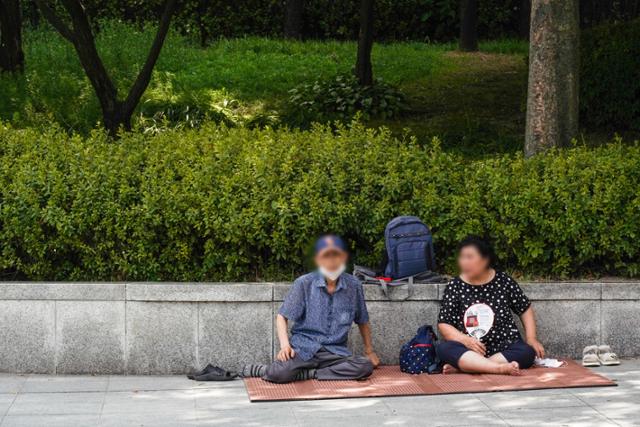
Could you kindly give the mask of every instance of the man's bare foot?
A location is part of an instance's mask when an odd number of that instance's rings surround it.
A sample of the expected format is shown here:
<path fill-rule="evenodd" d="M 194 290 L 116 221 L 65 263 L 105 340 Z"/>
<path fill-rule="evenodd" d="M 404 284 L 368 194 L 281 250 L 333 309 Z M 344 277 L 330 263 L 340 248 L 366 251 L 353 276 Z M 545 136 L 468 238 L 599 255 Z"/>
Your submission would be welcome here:
<path fill-rule="evenodd" d="M 453 366 L 449 364 L 445 364 L 443 367 L 442 372 L 444 374 L 454 374 L 459 372 L 460 371 Z"/>
<path fill-rule="evenodd" d="M 519 365 L 516 361 L 505 364 L 501 364 L 498 369 L 498 374 L 517 376 L 521 374 L 520 370 Z"/>

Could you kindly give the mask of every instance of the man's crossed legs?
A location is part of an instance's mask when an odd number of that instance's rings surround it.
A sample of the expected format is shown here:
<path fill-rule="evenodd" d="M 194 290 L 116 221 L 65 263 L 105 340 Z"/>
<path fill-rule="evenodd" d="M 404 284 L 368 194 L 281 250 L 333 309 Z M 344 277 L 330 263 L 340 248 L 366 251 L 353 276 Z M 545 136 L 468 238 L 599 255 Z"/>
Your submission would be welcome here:
<path fill-rule="evenodd" d="M 294 381 L 314 378 L 320 380 L 356 380 L 366 378 L 370 376 L 374 368 L 371 362 L 364 356 L 340 356 L 327 351 L 322 347 L 310 360 L 305 361 L 296 354 L 292 359 L 285 361 L 278 360 L 267 366 L 258 366 L 254 365 L 246 367 L 243 371 L 243 376 L 261 376 L 264 380 L 276 383 L 285 383 Z"/>

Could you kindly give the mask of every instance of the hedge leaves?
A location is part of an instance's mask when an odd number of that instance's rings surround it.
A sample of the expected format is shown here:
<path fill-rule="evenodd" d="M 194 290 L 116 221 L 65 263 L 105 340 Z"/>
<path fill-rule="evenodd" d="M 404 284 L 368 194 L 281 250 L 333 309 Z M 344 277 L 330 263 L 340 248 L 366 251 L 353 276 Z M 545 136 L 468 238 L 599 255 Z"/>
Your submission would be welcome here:
<path fill-rule="evenodd" d="M 385 130 L 373 131 L 356 124 L 349 128 L 317 127 L 308 131 L 230 129 L 208 125 L 199 130 L 168 131 L 155 136 L 127 134 L 114 144 L 98 131 L 85 138 L 52 129 L 44 133 L 31 129 L 17 130 L 0 124 L 0 268 L 4 279 L 99 280 L 235 280 L 288 279 L 304 269 L 308 245 L 318 234 L 331 231 L 344 235 L 353 247 L 355 262 L 376 266 L 383 250 L 382 232 L 387 221 L 399 214 L 416 214 L 433 228 L 438 259 L 445 270 L 453 273 L 455 242 L 469 232 L 493 236 L 501 259 L 508 271 L 530 275 L 571 276 L 588 273 L 640 275 L 640 147 L 615 142 L 602 148 L 574 148 L 530 158 L 503 156 L 471 162 L 441 150 L 437 140 L 425 148 L 412 139 L 396 140 Z"/>

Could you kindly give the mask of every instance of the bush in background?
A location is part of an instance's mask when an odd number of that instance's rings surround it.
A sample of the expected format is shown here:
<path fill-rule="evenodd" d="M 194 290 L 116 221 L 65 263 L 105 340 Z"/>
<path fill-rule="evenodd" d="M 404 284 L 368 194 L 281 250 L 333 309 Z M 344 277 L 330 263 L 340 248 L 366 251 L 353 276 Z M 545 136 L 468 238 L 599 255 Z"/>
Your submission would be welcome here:
<path fill-rule="evenodd" d="M 640 19 L 625 23 L 605 24 L 583 32 L 581 50 L 581 91 L 580 95 L 581 119 L 585 124 L 593 126 L 602 126 L 612 129 L 625 129 L 640 130 Z"/>
<path fill-rule="evenodd" d="M 0 125 L 0 269 L 4 279 L 99 280 L 228 280 L 289 279 L 304 269 L 308 246 L 318 234 L 330 231 L 345 235 L 353 250 L 355 262 L 376 266 L 382 254 L 384 224 L 401 213 L 417 215 L 433 228 L 438 259 L 443 270 L 454 271 L 456 241 L 470 233 L 492 235 L 504 267 L 509 271 L 529 275 L 571 276 L 590 273 L 640 276 L 640 146 L 615 143 L 592 149 L 578 147 L 525 159 L 506 155 L 472 162 L 441 150 L 437 141 L 425 149 L 411 139 L 393 139 L 387 130 L 370 130 L 356 124 L 349 128 L 315 127 L 309 131 L 230 129 L 208 125 L 198 130 L 167 131 L 154 136 L 131 133 L 112 143 L 99 131 L 85 138 L 51 129 L 43 133 L 33 129 L 17 130 Z"/>
<path fill-rule="evenodd" d="M 358 113 L 365 121 L 372 118 L 395 119 L 408 109 L 404 95 L 395 87 L 384 82 L 380 79 L 375 79 L 374 86 L 361 86 L 354 75 L 350 74 L 341 74 L 331 79 L 317 81 L 311 84 L 303 84 L 289 91 L 290 95 L 288 102 L 285 121 L 296 126 L 304 126 L 314 122 L 324 123 L 338 120 L 344 122 L 350 122 Z"/>

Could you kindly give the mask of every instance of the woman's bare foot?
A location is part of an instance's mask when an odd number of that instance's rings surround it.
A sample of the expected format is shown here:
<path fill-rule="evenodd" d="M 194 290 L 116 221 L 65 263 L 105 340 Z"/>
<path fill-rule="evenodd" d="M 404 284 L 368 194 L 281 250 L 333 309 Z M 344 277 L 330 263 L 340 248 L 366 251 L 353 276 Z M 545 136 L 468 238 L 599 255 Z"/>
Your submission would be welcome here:
<path fill-rule="evenodd" d="M 453 366 L 449 364 L 445 364 L 443 367 L 442 372 L 444 374 L 454 374 L 459 372 L 460 371 Z"/>
<path fill-rule="evenodd" d="M 498 369 L 498 374 L 517 376 L 521 374 L 520 371 L 519 365 L 516 361 L 505 364 L 501 364 Z"/>

